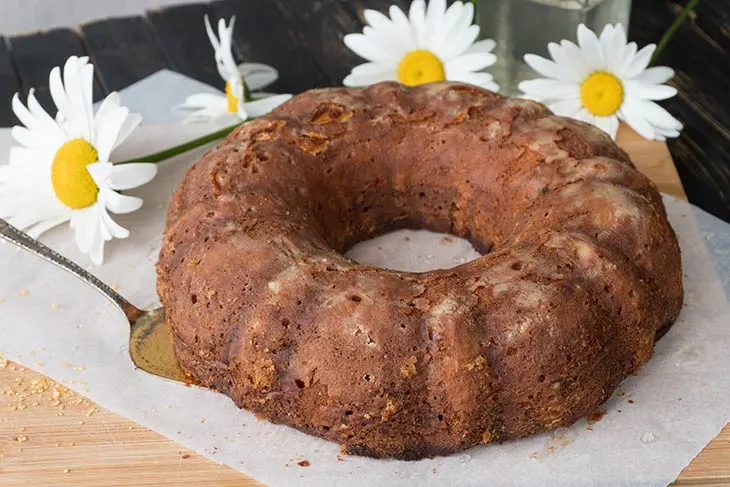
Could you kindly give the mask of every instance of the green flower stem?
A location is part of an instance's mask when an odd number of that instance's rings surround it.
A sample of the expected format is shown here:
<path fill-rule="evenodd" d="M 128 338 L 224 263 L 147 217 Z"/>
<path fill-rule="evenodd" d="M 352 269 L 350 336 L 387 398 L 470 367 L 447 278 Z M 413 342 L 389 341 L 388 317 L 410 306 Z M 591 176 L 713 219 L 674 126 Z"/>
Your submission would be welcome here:
<path fill-rule="evenodd" d="M 115 163 L 117 164 L 123 164 L 143 162 L 156 163 L 186 152 L 224 137 L 242 124 L 238 123 L 179 145 L 151 154 Z"/>
<path fill-rule="evenodd" d="M 654 53 L 653 54 L 651 60 L 652 65 L 665 49 L 676 32 L 686 19 L 699 3 L 700 0 L 690 0 L 661 38 Z"/>

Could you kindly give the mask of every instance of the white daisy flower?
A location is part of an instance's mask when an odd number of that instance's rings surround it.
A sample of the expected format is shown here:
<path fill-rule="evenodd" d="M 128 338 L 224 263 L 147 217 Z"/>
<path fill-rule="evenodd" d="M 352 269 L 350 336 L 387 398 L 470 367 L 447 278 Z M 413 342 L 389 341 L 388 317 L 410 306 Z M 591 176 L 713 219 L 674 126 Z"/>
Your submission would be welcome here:
<path fill-rule="evenodd" d="M 130 232 L 116 223 L 108 213 L 130 213 L 141 207 L 142 199 L 117 193 L 147 183 L 155 176 L 157 169 L 154 164 L 144 163 L 113 165 L 110 161 L 111 152 L 125 140 L 141 121 L 141 117 L 122 107 L 117 92 L 107 96 L 94 115 L 92 101 L 93 68 L 86 57 L 72 56 L 66 61 L 62 76 L 59 66 L 50 72 L 50 93 L 59 112 L 55 120 L 40 106 L 31 89 L 25 107 L 17 94 L 12 99 L 12 109 L 23 125 L 13 127 L 12 136 L 19 145 L 11 148 L 9 164 L 0 166 L 0 216 L 35 238 L 51 228 L 68 221 L 75 232 L 75 240 L 80 250 L 89 255 L 93 263 L 99 266 L 103 261 L 104 243 L 114 238 L 127 238 Z"/>
<path fill-rule="evenodd" d="M 663 140 L 668 137 L 677 137 L 683 125 L 654 101 L 671 98 L 677 93 L 676 89 L 665 84 L 675 72 L 669 67 L 647 67 L 657 45 L 651 44 L 637 51 L 637 43 L 627 43 L 626 34 L 622 24 L 606 25 L 599 37 L 582 23 L 577 30 L 578 45 L 566 40 L 547 45 L 552 61 L 533 54 L 526 54 L 524 59 L 535 71 L 546 77 L 521 82 L 519 87 L 527 97 L 543 102 L 557 114 L 577 118 L 600 128 L 615 139 L 620 119 L 625 122 L 646 139 Z"/>
<path fill-rule="evenodd" d="M 278 73 L 274 67 L 258 63 L 243 63 L 237 66 L 232 55 L 232 40 L 235 21 L 235 15 L 228 26 L 221 18 L 218 24 L 218 36 L 214 33 L 207 14 L 204 18 L 206 31 L 213 48 L 218 71 L 225 84 L 225 93 L 216 94 L 202 93 L 189 96 L 179 108 L 193 111 L 182 123 L 188 123 L 217 121 L 232 124 L 238 120 L 244 121 L 251 117 L 260 117 L 292 97 L 288 94 L 280 95 L 253 92 L 271 84 L 278 78 Z"/>
<path fill-rule="evenodd" d="M 355 53 L 369 62 L 356 66 L 342 83 L 347 86 L 363 86 L 383 81 L 398 81 L 404 85 L 411 86 L 446 80 L 465 82 L 495 91 L 499 89 L 490 74 L 480 71 L 495 63 L 497 57 L 491 52 L 497 43 L 490 39 L 475 42 L 479 34 L 479 26 L 473 25 L 474 7 L 472 3 L 457 1 L 447 8 L 445 0 L 431 0 L 428 5 L 422 0 L 413 0 L 408 16 L 396 6 L 390 6 L 389 17 L 375 10 L 365 10 L 364 15 L 367 25 L 361 34 L 349 34 L 344 37 L 344 44 Z"/>

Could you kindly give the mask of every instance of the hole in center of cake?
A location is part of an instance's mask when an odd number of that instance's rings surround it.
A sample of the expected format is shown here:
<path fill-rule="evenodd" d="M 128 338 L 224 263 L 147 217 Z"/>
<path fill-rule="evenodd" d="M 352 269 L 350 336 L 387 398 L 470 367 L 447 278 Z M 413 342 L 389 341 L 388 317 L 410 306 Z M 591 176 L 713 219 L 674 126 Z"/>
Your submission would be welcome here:
<path fill-rule="evenodd" d="M 468 240 L 450 234 L 421 230 L 400 229 L 356 244 L 344 254 L 362 265 L 368 265 L 400 271 L 413 272 L 423 272 L 431 270 L 452 268 L 476 259 L 481 255 Z"/>

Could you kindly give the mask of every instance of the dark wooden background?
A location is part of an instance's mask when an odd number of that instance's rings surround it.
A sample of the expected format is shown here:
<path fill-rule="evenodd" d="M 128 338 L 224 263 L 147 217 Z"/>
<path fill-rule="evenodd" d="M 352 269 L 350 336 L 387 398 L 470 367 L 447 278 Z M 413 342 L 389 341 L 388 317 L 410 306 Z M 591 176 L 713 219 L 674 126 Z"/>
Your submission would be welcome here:
<path fill-rule="evenodd" d="M 51 107 L 47 75 L 53 66 L 62 65 L 69 54 L 90 55 L 96 67 L 95 98 L 125 87 L 162 68 L 170 68 L 214 86 L 221 85 L 201 18 L 207 13 L 213 18 L 237 16 L 234 40 L 236 57 L 241 61 L 262 62 L 275 66 L 281 74 L 272 91 L 296 93 L 315 87 L 339 85 L 352 66 L 361 61 L 341 43 L 342 35 L 362 29 L 362 9 L 372 8 L 384 11 L 393 3 L 407 8 L 408 0 L 220 0 L 209 4 L 196 4 L 149 11 L 146 16 L 104 20 L 85 24 L 76 29 L 60 29 L 20 36 L 0 38 L 0 126 L 10 126 L 16 122 L 10 108 L 10 98 L 15 91 L 25 93 L 33 86 L 42 105 Z M 672 67 L 678 72 L 672 82 L 681 92 L 663 105 L 686 125 L 681 137 L 668 142 L 681 178 L 691 202 L 725 220 L 730 222 L 730 23 L 730 0 L 704 0 L 678 32 L 658 62 Z M 629 37 L 641 45 L 657 41 L 676 17 L 687 0 L 634 0 Z"/>

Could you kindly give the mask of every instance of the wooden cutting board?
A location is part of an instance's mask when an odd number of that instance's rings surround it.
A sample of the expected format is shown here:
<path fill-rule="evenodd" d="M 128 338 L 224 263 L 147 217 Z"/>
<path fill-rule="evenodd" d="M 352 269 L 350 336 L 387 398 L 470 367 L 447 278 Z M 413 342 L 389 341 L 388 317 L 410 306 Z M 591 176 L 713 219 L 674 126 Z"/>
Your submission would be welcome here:
<path fill-rule="evenodd" d="M 150 430 L 97 406 L 38 373 L 24 369 L 16 364 L 2 360 L 0 364 L 0 487 L 32 486 L 37 487 L 104 487 L 133 485 L 137 487 L 249 487 L 263 485 L 225 466 L 219 465 Z M 685 193 L 665 143 L 645 141 L 629 130 L 621 128 L 619 144 L 629 152 L 636 165 L 667 193 L 684 198 Z M 681 474 L 674 485 L 730 485 L 730 424 L 702 452 Z"/>

